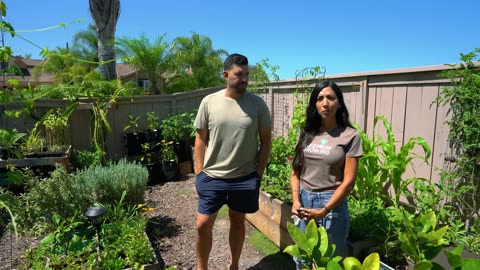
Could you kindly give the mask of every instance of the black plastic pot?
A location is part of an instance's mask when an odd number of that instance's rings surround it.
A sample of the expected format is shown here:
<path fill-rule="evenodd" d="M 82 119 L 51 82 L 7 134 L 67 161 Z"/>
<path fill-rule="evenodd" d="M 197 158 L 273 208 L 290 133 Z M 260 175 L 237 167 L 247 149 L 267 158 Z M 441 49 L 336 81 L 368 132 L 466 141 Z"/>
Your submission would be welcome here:
<path fill-rule="evenodd" d="M 155 129 L 153 130 L 145 130 L 146 140 L 146 142 L 151 143 L 157 143 L 161 141 L 161 130 L 159 129 Z"/>
<path fill-rule="evenodd" d="M 138 155 L 142 154 L 142 146 L 146 141 L 146 134 L 142 132 L 138 132 L 134 133 L 128 133 L 124 135 L 124 144 L 127 150 L 127 155 Z"/>
<path fill-rule="evenodd" d="M 4 148 L 0 148 L 0 160 L 7 160 L 9 157 L 8 153 L 8 149 Z"/>
<path fill-rule="evenodd" d="M 148 171 L 148 180 L 147 185 L 154 185 L 164 183 L 166 180 L 166 178 L 162 171 L 162 164 L 159 162 L 153 162 L 155 163 L 145 164 L 145 166 Z"/>
<path fill-rule="evenodd" d="M 192 159 L 191 146 L 185 141 L 178 141 L 180 142 L 175 142 L 174 147 L 174 151 L 178 158 L 179 163 L 180 162 L 191 161 Z"/>
<path fill-rule="evenodd" d="M 180 178 L 179 167 L 177 162 L 173 160 L 167 161 L 163 160 L 161 163 L 163 175 L 165 176 L 166 181 L 174 181 L 179 179 Z"/>

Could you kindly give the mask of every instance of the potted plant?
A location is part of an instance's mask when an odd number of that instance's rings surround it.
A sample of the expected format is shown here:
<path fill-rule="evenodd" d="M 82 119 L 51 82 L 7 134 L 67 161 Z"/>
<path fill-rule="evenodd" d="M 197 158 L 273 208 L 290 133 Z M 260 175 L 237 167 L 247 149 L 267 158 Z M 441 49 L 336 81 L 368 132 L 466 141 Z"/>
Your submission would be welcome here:
<path fill-rule="evenodd" d="M 174 150 L 174 148 L 173 141 L 166 141 L 164 138 L 161 142 L 161 159 L 162 171 L 165 176 L 167 181 L 176 180 L 178 179 L 179 175 L 178 158 Z"/>
<path fill-rule="evenodd" d="M 146 141 L 146 136 L 144 132 L 140 132 L 139 126 L 140 116 L 136 116 L 129 115 L 129 124 L 126 125 L 122 131 L 127 132 L 124 136 L 124 143 L 127 150 L 127 155 L 138 155 L 142 154 L 142 146 Z"/>
<path fill-rule="evenodd" d="M 283 251 L 295 257 L 301 259 L 304 263 L 304 269 L 328 269 L 326 270 L 342 269 L 339 263 L 343 259 L 342 263 L 345 270 L 363 270 L 376 270 L 380 269 L 380 257 L 378 253 L 372 253 L 366 257 L 362 264 L 356 257 L 348 257 L 334 256 L 335 245 L 329 243 L 327 233 L 325 227 L 317 227 L 315 220 L 311 220 L 307 225 L 305 232 L 300 231 L 295 225 L 289 222 L 288 224 L 288 231 L 295 244 L 287 246 Z"/>
<path fill-rule="evenodd" d="M 25 138 L 20 146 L 20 148 L 24 156 L 28 158 L 33 157 L 39 157 L 39 153 L 44 151 L 45 143 L 45 138 L 42 137 L 38 129 L 38 121 L 37 123 L 34 127 Z"/>
<path fill-rule="evenodd" d="M 161 133 L 160 128 L 160 124 L 158 115 L 155 114 L 155 112 L 147 112 L 146 114 L 147 124 L 147 128 L 145 131 L 146 137 L 146 141 L 150 143 L 156 143 L 160 142 Z"/>
<path fill-rule="evenodd" d="M 0 129 L 0 159 L 18 158 L 22 158 L 20 152 L 16 148 L 21 139 L 27 134 L 17 132 L 17 130 L 15 129 Z"/>
<path fill-rule="evenodd" d="M 161 183 L 165 181 L 165 177 L 162 171 L 162 165 L 158 159 L 157 152 L 153 151 L 157 146 L 160 146 L 160 143 L 155 143 L 153 148 L 150 143 L 146 142 L 146 143 L 142 144 L 142 150 L 143 154 L 140 159 L 141 163 L 147 168 L 148 172 L 148 180 L 147 184 L 150 185 L 157 184 Z"/>
<path fill-rule="evenodd" d="M 71 107 L 70 109 L 66 110 L 63 112 L 59 109 L 54 110 L 50 110 L 44 115 L 40 121 L 40 123 L 45 129 L 45 138 L 47 150 L 50 156 L 60 156 L 64 155 L 69 148 L 66 144 L 66 129 L 68 125 L 68 118 L 72 111 Z"/>
<path fill-rule="evenodd" d="M 196 130 L 193 124 L 195 116 L 194 113 L 190 113 L 184 112 L 185 113 L 171 114 L 167 118 L 163 119 L 161 123 L 162 137 L 168 141 L 174 141 L 174 150 L 178 157 L 179 162 L 192 161 L 192 152 L 191 150 L 195 136 Z"/>

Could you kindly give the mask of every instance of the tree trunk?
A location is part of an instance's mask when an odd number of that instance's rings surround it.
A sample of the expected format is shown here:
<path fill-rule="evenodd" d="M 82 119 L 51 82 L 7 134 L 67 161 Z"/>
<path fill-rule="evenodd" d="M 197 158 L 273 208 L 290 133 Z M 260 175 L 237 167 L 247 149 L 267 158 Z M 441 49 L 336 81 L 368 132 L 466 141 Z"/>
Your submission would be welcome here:
<path fill-rule="evenodd" d="M 116 26 L 120 12 L 120 0 L 89 0 L 90 11 L 95 24 L 98 40 L 98 56 L 100 63 L 99 70 L 102 76 L 106 80 L 116 80 L 116 66 L 114 46 Z"/>

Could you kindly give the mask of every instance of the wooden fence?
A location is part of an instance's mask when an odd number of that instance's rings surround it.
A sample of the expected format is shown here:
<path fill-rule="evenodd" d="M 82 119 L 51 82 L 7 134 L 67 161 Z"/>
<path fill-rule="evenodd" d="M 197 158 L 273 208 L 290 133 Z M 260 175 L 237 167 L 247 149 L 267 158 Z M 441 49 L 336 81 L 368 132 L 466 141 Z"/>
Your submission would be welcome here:
<path fill-rule="evenodd" d="M 432 149 L 431 166 L 424 165 L 415 160 L 415 176 L 438 180 L 438 173 L 436 169 L 446 166 L 445 157 L 450 151 L 448 144 L 448 127 L 445 123 L 448 118 L 448 107 L 438 106 L 434 101 L 441 90 L 450 84 L 449 80 L 438 76 L 438 72 L 450 68 L 446 66 L 426 67 L 337 75 L 325 77 L 335 81 L 342 89 L 349 112 L 351 121 L 356 123 L 371 136 L 377 134 L 385 137 L 385 130 L 381 127 L 373 128 L 374 118 L 379 115 L 385 116 L 391 124 L 399 146 L 413 137 L 424 137 Z M 117 105 L 111 106 L 107 114 L 112 130 L 106 137 L 106 147 L 108 156 L 112 159 L 117 160 L 125 156 L 126 152 L 123 140 L 124 128 L 129 122 L 129 115 L 141 117 L 140 124 L 142 128 L 146 128 L 146 112 L 155 112 L 161 120 L 172 113 L 191 112 L 197 109 L 203 97 L 223 88 L 223 86 L 175 94 L 154 96 L 136 96 L 134 101 L 122 97 Z M 272 113 L 275 136 L 287 135 L 296 100 L 293 94 L 298 85 L 297 80 L 284 80 L 272 83 L 258 94 L 265 99 Z M 68 142 L 76 149 L 89 150 L 91 146 L 91 111 L 87 102 L 78 106 L 70 118 L 68 130 Z M 32 128 L 35 122 L 34 118 L 20 119 L 12 119 L 0 114 L 1 128 L 15 128 L 20 131 L 24 132 Z M 50 108 L 66 106 L 63 100 L 45 100 L 36 101 L 36 114 L 40 116 Z M 299 97 L 307 97 L 315 80 L 302 80 L 302 85 L 308 85 L 307 92 L 300 92 Z M 15 104 L 9 104 L 9 109 L 15 108 Z M 413 176 L 414 172 L 409 171 L 407 176 Z M 416 152 L 421 154 L 420 147 Z"/>

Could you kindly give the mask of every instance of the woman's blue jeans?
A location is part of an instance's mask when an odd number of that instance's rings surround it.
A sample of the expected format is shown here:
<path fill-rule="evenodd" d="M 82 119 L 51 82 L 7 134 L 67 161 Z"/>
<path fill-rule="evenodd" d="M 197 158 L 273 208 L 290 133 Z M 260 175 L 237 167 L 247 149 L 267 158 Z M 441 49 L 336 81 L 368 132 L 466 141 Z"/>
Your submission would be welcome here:
<path fill-rule="evenodd" d="M 336 245 L 334 256 L 345 256 L 346 240 L 348 235 L 350 222 L 349 218 L 347 198 L 339 204 L 324 218 L 316 221 L 317 226 L 323 226 L 327 231 L 329 242 Z M 311 208 L 322 209 L 328 202 L 333 195 L 333 191 L 319 192 L 310 192 L 300 187 L 300 198 L 303 208 Z M 302 219 L 297 226 L 304 233 L 308 222 L 308 221 Z M 310 265 L 312 262 L 303 262 L 294 258 L 297 269 L 302 269 L 303 264 Z"/>

